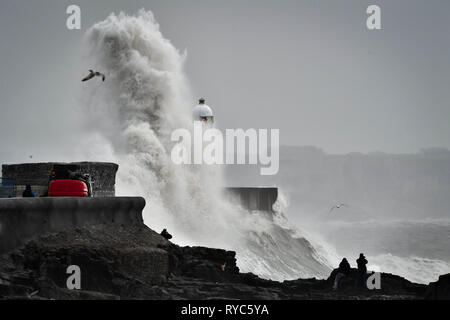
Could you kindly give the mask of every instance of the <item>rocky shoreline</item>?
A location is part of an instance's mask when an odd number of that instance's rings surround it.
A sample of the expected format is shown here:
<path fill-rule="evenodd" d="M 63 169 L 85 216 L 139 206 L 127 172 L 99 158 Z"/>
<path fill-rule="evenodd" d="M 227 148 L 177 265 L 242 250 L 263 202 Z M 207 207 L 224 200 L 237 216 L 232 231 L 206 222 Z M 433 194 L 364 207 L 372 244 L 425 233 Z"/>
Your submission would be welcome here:
<path fill-rule="evenodd" d="M 307 279 L 279 282 L 262 279 L 251 273 L 240 273 L 236 263 L 236 253 L 231 251 L 201 247 L 180 247 L 168 241 L 149 228 L 143 225 L 134 226 L 95 226 L 79 228 L 42 236 L 28 242 L 19 249 L 4 255 L 0 259 L 0 299 L 34 299 L 153 299 L 157 300 L 186 299 L 229 299 L 262 300 L 297 299 L 315 300 L 344 299 L 416 300 L 429 299 L 450 299 L 450 274 L 441 276 L 439 281 L 428 285 L 416 284 L 396 275 L 381 273 L 382 285 L 380 290 L 358 290 L 353 287 L 355 276 L 352 274 L 342 280 L 339 290 L 332 291 L 335 269 L 327 280 Z M 66 270 L 69 265 L 78 265 L 81 270 L 81 290 L 67 290 L 66 282 L 68 275 Z"/>

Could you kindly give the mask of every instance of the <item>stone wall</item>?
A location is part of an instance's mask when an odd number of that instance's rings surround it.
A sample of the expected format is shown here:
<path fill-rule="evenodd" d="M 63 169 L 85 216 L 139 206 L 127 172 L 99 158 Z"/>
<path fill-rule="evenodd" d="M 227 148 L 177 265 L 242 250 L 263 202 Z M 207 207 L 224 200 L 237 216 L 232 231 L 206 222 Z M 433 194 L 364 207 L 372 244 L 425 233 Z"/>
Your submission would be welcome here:
<path fill-rule="evenodd" d="M 118 169 L 118 165 L 113 163 L 93 162 L 76 162 L 74 163 L 34 163 L 20 164 L 2 165 L 2 177 L 7 178 L 14 179 L 15 187 L 15 196 L 20 198 L 22 192 L 27 184 L 30 184 L 37 197 L 47 194 L 50 175 L 55 166 L 60 165 L 70 165 L 80 172 L 90 174 L 93 184 L 93 197 L 111 197 L 115 196 L 115 177 Z"/>
<path fill-rule="evenodd" d="M 139 197 L 71 198 L 67 197 L 57 198 L 45 197 L 43 198 L 22 198 L 0 199 L 0 254 L 10 251 L 36 236 L 48 233 L 85 226 L 100 225 L 143 225 L 142 212 L 145 205 L 145 200 Z"/>

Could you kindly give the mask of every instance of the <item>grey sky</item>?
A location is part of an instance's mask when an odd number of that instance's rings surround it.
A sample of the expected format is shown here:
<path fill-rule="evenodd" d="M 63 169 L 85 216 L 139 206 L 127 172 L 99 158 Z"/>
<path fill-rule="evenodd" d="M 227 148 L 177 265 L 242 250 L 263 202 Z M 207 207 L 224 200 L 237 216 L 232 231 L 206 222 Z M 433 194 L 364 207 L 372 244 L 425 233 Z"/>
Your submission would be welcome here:
<path fill-rule="evenodd" d="M 81 69 L 81 37 L 86 29 L 112 12 L 136 13 L 142 6 L 153 11 L 164 35 L 179 49 L 188 51 L 186 71 L 195 95 L 206 97 L 215 114 L 221 128 L 280 128 L 281 144 L 296 145 L 315 145 L 330 153 L 381 151 L 399 153 L 415 152 L 421 148 L 436 146 L 450 148 L 450 63 L 450 1 L 375 0 L 309 1 L 222 1 L 191 0 L 187 1 L 49 0 L 30 1 L 20 0 L 0 0 L 0 163 L 7 153 L 10 158 L 21 158 L 25 155 L 66 150 L 80 138 L 84 127 L 80 125 L 76 107 L 79 102 L 79 81 L 86 71 Z M 82 10 L 82 31 L 70 31 L 65 28 L 66 8 L 70 4 L 79 4 Z M 382 11 L 382 31 L 366 30 L 366 9 L 369 4 L 378 4 Z"/>

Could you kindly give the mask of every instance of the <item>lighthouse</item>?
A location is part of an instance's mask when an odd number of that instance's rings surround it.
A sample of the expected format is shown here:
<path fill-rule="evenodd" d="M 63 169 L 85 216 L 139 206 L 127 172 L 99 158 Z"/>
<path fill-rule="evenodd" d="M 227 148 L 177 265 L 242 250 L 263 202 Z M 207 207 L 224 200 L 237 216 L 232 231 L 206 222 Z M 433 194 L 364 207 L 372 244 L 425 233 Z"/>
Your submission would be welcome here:
<path fill-rule="evenodd" d="M 199 99 L 199 104 L 194 107 L 193 114 L 194 121 L 201 121 L 205 124 L 212 125 L 214 122 L 214 118 L 212 110 L 207 104 L 206 106 L 205 100 L 206 99 L 203 98 Z"/>

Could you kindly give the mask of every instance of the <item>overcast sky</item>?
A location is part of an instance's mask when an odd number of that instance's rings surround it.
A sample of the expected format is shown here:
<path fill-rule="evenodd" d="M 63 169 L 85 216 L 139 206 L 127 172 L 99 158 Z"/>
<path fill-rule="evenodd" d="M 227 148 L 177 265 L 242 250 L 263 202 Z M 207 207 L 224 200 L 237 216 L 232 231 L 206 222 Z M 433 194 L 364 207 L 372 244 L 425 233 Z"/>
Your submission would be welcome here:
<path fill-rule="evenodd" d="M 0 163 L 6 154 L 21 157 L 28 154 L 37 154 L 46 148 L 64 149 L 75 143 L 80 131 L 76 106 L 79 101 L 80 78 L 87 72 L 80 68 L 81 36 L 93 23 L 103 20 L 112 12 L 136 13 L 142 7 L 153 11 L 164 35 L 179 49 L 188 51 L 186 71 L 195 95 L 206 97 L 221 128 L 280 128 L 281 145 L 315 145 L 331 153 L 382 151 L 397 153 L 413 153 L 424 147 L 450 147 L 450 18 L 450 1 L 376 0 L 369 1 L 355 0 L 266 1 L 194 0 L 176 1 L 62 0 L 0 0 Z M 82 31 L 66 30 L 66 6 L 77 3 L 82 9 Z M 366 8 L 370 3 L 381 6 L 382 30 L 369 32 L 366 27 Z"/>

